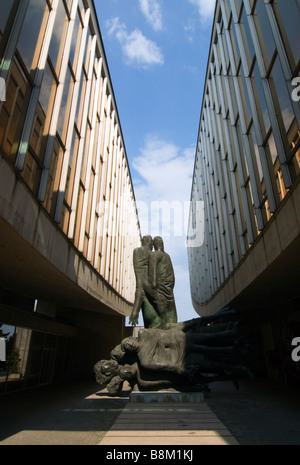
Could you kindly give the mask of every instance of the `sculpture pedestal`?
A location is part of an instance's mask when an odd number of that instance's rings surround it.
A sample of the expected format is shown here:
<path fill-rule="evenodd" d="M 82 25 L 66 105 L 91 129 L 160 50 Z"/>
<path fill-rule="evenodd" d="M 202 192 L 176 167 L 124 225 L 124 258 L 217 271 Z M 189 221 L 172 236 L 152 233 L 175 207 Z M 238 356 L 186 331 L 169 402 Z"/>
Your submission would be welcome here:
<path fill-rule="evenodd" d="M 134 391 L 130 393 L 129 398 L 130 402 L 145 403 L 173 403 L 177 402 L 186 403 L 198 403 L 204 400 L 204 394 L 201 392 L 190 392 L 168 391 L 142 391 Z"/>

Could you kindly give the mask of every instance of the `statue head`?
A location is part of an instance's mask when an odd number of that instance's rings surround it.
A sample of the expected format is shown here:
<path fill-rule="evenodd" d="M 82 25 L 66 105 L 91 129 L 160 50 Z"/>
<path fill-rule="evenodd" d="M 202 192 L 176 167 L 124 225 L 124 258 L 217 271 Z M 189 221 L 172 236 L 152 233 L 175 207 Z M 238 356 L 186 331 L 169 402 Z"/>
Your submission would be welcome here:
<path fill-rule="evenodd" d="M 164 245 L 162 237 L 158 236 L 156 236 L 153 241 L 154 246 L 155 250 L 164 250 Z"/>
<path fill-rule="evenodd" d="M 137 352 L 139 347 L 138 339 L 135 337 L 131 337 L 124 338 L 121 344 L 122 348 L 125 352 Z"/>
<path fill-rule="evenodd" d="M 142 244 L 143 246 L 147 246 L 152 250 L 153 245 L 153 241 L 151 236 L 150 235 L 146 235 L 144 236 L 143 236 L 142 240 Z"/>
<path fill-rule="evenodd" d="M 119 365 L 117 361 L 115 360 L 101 360 L 95 364 L 94 367 L 94 372 L 96 377 L 96 381 L 100 384 L 105 384 L 109 383 L 112 378 L 118 374 L 119 369 Z"/>
<path fill-rule="evenodd" d="M 111 352 L 111 359 L 116 360 L 118 362 L 120 362 L 124 356 L 125 353 L 123 349 L 122 348 L 121 344 L 118 344 Z"/>

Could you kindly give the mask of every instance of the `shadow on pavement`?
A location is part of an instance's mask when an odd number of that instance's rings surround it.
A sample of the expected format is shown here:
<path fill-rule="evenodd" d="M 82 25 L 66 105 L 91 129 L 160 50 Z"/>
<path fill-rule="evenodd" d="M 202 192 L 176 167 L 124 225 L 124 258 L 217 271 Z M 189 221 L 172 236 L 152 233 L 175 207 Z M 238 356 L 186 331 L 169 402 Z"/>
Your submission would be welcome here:
<path fill-rule="evenodd" d="M 108 397 L 105 390 L 93 380 L 45 386 L 38 388 L 0 395 L 0 445 L 98 445 L 105 435 L 115 423 L 121 413 L 134 409 L 134 405 L 128 404 L 130 391 L 123 391 L 120 397 Z M 268 380 L 246 381 L 240 382 L 240 390 L 235 390 L 232 384 L 223 382 L 211 384 L 211 393 L 206 395 L 204 402 L 224 425 L 240 445 L 300 445 L 300 402 L 299 389 L 291 389 L 282 384 Z M 190 413 L 182 411 L 178 427 L 184 430 L 184 421 Z M 161 422 L 162 432 L 166 426 L 163 418 L 156 418 Z M 151 406 L 154 418 L 156 417 L 155 406 Z M 173 405 L 172 409 L 177 410 L 182 407 Z M 202 421 L 206 415 L 202 411 Z M 132 418 L 134 424 L 134 414 Z"/>
<path fill-rule="evenodd" d="M 239 391 L 234 390 L 230 384 L 226 383 L 216 383 L 211 385 L 211 393 L 207 395 L 205 400 L 212 410 L 224 424 L 241 445 L 300 445 L 300 405 L 299 388 L 292 389 L 277 381 L 259 379 L 255 381 L 242 380 Z"/>
<path fill-rule="evenodd" d="M 113 424 L 120 413 L 128 402 L 128 395 L 125 391 L 121 397 L 113 398 L 106 396 L 105 392 L 100 392 L 98 383 L 92 382 L 77 382 L 59 385 L 46 386 L 38 388 L 15 392 L 0 396 L 1 423 L 0 428 L 0 444 L 26 444 L 30 445 L 41 444 L 98 444 L 105 433 Z"/>

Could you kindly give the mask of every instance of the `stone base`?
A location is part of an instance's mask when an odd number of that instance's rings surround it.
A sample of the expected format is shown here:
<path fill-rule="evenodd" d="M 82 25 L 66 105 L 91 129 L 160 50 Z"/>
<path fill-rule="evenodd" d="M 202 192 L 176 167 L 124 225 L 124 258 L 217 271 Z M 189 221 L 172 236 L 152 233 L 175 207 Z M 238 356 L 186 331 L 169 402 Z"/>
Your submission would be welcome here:
<path fill-rule="evenodd" d="M 204 400 L 204 394 L 201 392 L 190 392 L 168 391 L 147 391 L 143 392 L 139 391 L 131 391 L 129 398 L 130 402 L 149 403 L 173 403 L 177 402 L 188 403 L 198 403 Z"/>

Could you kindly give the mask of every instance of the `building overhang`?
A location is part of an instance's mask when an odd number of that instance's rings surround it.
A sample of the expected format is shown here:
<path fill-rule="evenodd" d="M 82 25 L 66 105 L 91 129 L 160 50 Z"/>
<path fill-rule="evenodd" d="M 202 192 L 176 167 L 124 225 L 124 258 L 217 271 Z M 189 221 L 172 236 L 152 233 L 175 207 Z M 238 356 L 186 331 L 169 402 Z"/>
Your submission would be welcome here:
<path fill-rule="evenodd" d="M 2 192 L 6 194 L 5 198 L 0 196 L 0 248 L 1 252 L 0 269 L 1 286 L 25 296 L 63 306 L 103 313 L 118 314 L 125 316 L 130 315 L 131 305 L 115 291 L 77 250 L 72 243 L 53 222 L 25 185 L 15 177 L 14 172 L 6 162 L 1 159 L 0 180 L 3 186 Z"/>

